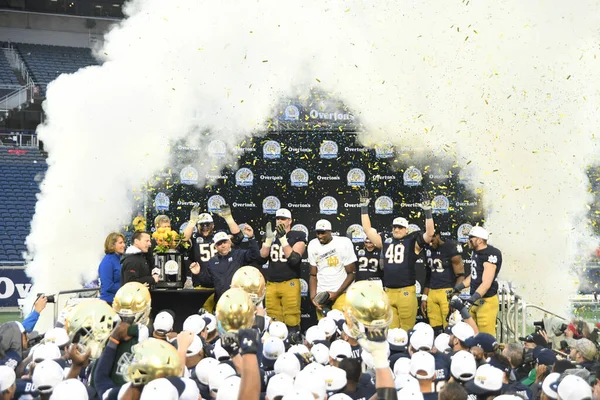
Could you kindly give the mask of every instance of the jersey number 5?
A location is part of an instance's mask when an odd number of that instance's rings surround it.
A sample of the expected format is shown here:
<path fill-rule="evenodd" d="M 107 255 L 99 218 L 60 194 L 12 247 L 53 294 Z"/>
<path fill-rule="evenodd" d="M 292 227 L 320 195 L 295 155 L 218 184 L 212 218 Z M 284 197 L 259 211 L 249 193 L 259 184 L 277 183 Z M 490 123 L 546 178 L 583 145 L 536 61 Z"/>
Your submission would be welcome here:
<path fill-rule="evenodd" d="M 404 252 L 405 248 L 403 244 L 398 244 L 394 245 L 390 245 L 386 251 L 385 256 L 389 264 L 401 264 L 404 260 Z"/>
<path fill-rule="evenodd" d="M 280 245 L 277 244 L 271 245 L 270 256 L 272 262 L 279 262 L 277 261 L 283 262 L 287 262 L 287 260 L 284 254 L 283 249 Z"/>

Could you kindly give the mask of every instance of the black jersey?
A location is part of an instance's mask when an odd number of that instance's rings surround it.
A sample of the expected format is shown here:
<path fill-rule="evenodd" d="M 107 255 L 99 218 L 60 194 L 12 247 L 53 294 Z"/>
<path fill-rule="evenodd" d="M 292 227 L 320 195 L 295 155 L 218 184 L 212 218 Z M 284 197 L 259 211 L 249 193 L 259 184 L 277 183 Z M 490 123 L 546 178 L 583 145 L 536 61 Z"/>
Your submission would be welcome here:
<path fill-rule="evenodd" d="M 395 239 L 391 235 L 388 239 L 381 233 L 382 246 L 383 270 L 383 283 L 386 288 L 400 288 L 415 285 L 416 280 L 415 263 L 418 257 L 416 252 L 417 242 L 417 235 L 423 235 L 420 231 L 408 235 L 400 239 Z"/>
<path fill-rule="evenodd" d="M 373 251 L 369 251 L 363 246 L 356 246 L 355 251 L 356 254 L 358 267 L 356 271 L 355 280 L 358 281 L 376 278 L 382 279 L 384 273 L 380 267 L 380 258 L 381 253 L 380 249 L 374 248 Z"/>
<path fill-rule="evenodd" d="M 265 277 L 267 281 L 274 282 L 282 282 L 300 277 L 301 267 L 301 262 L 295 266 L 291 266 L 284 254 L 283 248 L 280 243 L 278 238 L 271 245 L 268 261 L 268 267 L 265 272 Z M 306 243 L 307 241 L 305 232 L 299 231 L 289 231 L 286 236 L 290 246 L 293 247 L 295 243 L 302 242 Z"/>
<path fill-rule="evenodd" d="M 191 239 L 192 243 L 192 262 L 198 262 L 201 268 L 204 268 L 208 266 L 208 260 L 214 256 L 217 252 L 215 247 L 213 241 L 214 234 L 212 233 L 207 236 L 203 236 L 198 233 L 194 232 Z"/>
<path fill-rule="evenodd" d="M 493 282 L 488 290 L 483 297 L 490 297 L 496 295 L 498 290 L 498 286 L 497 277 L 501 269 L 502 261 L 502 255 L 499 249 L 489 245 L 485 248 L 478 251 L 473 251 L 472 258 L 471 256 L 472 261 L 470 291 L 471 295 L 473 295 L 482 282 L 484 267 L 484 263 L 488 262 L 496 265 L 496 269 Z"/>
<path fill-rule="evenodd" d="M 460 244 L 451 241 L 447 241 L 436 248 L 426 246 L 425 251 L 427 270 L 427 281 L 429 282 L 427 286 L 432 289 L 453 288 L 456 282 L 456 276 L 453 269 L 452 262 L 452 258 L 458 255 L 459 257 L 462 253 L 463 249 Z"/>

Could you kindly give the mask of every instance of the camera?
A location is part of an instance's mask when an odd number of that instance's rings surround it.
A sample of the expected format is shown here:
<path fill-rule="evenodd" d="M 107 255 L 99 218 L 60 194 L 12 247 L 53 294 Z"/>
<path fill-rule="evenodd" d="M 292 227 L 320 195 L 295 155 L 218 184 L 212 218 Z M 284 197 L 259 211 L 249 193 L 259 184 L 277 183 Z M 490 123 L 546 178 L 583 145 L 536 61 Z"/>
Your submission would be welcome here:
<path fill-rule="evenodd" d="M 541 321 L 534 321 L 533 324 L 535 328 L 536 332 L 540 330 L 545 330 L 545 326 L 543 320 Z"/>
<path fill-rule="evenodd" d="M 42 293 L 38 293 L 37 295 L 37 299 L 36 300 L 40 298 L 41 296 L 45 296 L 47 300 L 48 303 L 55 303 L 55 295 L 47 295 L 47 296 Z"/>

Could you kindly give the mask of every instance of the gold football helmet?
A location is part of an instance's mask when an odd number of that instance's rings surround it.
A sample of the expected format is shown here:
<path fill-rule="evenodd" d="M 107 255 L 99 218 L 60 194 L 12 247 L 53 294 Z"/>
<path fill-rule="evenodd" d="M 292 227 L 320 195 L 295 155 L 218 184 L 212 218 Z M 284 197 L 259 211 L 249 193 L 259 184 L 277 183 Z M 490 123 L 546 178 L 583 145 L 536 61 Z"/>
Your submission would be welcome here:
<path fill-rule="evenodd" d="M 351 327 L 351 332 L 355 337 L 368 331 L 380 330 L 385 332 L 392 321 L 392 309 L 387 295 L 378 283 L 371 281 L 359 281 L 352 284 L 347 291 L 346 297 L 345 312 L 348 326 Z"/>
<path fill-rule="evenodd" d="M 231 288 L 241 288 L 247 292 L 255 305 L 258 305 L 264 299 L 266 292 L 266 285 L 265 280 L 261 272 L 257 268 L 250 266 L 243 266 L 235 272 L 232 278 Z"/>
<path fill-rule="evenodd" d="M 134 385 L 144 385 L 155 379 L 173 376 L 181 376 L 182 368 L 182 363 L 178 353 L 174 346 L 163 340 L 150 338 L 133 347 L 133 354 L 131 362 L 127 368 L 126 380 L 130 382 Z"/>
<path fill-rule="evenodd" d="M 224 293 L 220 298 L 216 306 L 216 318 L 218 322 L 218 328 L 221 333 L 230 332 L 236 332 L 240 329 L 251 328 L 254 322 L 255 306 L 249 294 L 241 288 L 231 288 Z"/>
<path fill-rule="evenodd" d="M 113 308 L 119 315 L 123 321 L 133 324 L 140 324 L 147 325 L 149 321 L 149 317 L 151 309 L 151 298 L 149 290 L 146 286 L 138 282 L 129 282 L 122 286 L 115 295 L 113 302 Z"/>
<path fill-rule="evenodd" d="M 117 313 L 104 301 L 96 299 L 81 302 L 73 307 L 68 313 L 65 320 L 65 328 L 71 342 L 80 346 L 81 351 L 85 352 L 89 347 L 91 351 L 91 358 L 95 359 L 99 358 L 106 343 L 113 329 L 119 321 Z"/>

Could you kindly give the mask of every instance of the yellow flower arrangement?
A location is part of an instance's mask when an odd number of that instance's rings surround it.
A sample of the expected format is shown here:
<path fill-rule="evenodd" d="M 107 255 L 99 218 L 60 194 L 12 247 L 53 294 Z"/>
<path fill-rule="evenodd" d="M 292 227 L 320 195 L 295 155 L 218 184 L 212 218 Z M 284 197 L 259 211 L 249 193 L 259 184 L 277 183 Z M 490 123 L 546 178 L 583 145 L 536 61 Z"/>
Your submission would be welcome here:
<path fill-rule="evenodd" d="M 177 232 L 166 227 L 162 227 L 164 228 L 159 228 L 152 234 L 152 238 L 156 241 L 157 245 L 154 250 L 155 252 L 162 253 L 166 252 L 171 249 L 174 249 L 180 245 L 181 245 L 185 248 L 189 248 L 189 243 L 184 240 L 184 235 Z"/>

